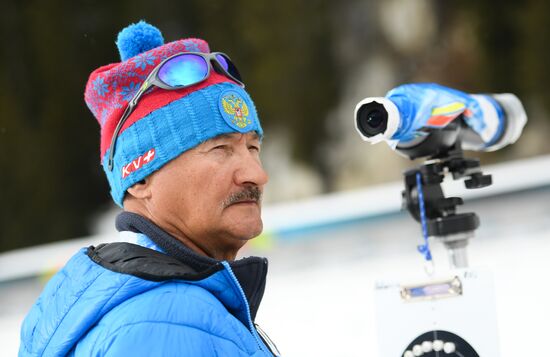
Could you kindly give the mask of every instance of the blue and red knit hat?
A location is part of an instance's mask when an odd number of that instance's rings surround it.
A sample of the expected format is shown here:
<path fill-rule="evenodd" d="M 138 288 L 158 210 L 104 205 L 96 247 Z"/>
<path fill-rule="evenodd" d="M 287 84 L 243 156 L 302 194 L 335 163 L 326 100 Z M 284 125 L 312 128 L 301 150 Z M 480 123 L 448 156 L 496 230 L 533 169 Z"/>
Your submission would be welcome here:
<path fill-rule="evenodd" d="M 116 127 L 127 105 L 148 75 L 161 61 L 175 54 L 185 52 L 210 52 L 208 44 L 204 40 L 193 38 L 183 39 L 165 44 L 162 35 L 158 29 L 144 21 L 125 27 L 118 35 L 117 44 L 122 62 L 103 66 L 91 73 L 85 89 L 85 102 L 101 125 L 101 161 L 111 188 L 111 194 L 115 202 L 121 207 L 126 190 L 184 152 L 211 138 L 227 133 L 256 131 L 261 137 L 263 133 L 254 104 L 244 89 L 227 77 L 214 71 L 210 72 L 209 78 L 198 84 L 178 90 L 164 90 L 156 87 L 142 96 L 135 109 L 126 121 L 117 139 L 114 160 L 113 170 L 108 170 L 109 147 Z M 248 110 L 247 124 L 243 127 L 235 125 L 231 113 L 225 111 L 221 101 L 229 96 L 235 96 L 242 99 Z"/>

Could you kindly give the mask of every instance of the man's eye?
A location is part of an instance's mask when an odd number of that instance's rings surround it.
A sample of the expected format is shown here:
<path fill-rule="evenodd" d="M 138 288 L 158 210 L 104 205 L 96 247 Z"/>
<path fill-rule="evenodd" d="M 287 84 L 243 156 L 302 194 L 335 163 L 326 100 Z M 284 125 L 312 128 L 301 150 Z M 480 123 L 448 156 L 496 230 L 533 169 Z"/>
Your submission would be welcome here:
<path fill-rule="evenodd" d="M 250 147 L 249 145 L 249 150 L 250 150 L 258 152 L 260 151 L 260 147 L 259 146 L 251 145 Z"/>

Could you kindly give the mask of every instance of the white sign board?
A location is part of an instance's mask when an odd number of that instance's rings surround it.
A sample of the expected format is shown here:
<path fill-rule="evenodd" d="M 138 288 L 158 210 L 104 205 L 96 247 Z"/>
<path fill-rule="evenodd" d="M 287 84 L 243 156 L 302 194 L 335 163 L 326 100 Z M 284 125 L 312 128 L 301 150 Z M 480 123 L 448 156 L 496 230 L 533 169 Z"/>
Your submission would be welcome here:
<path fill-rule="evenodd" d="M 485 270 L 468 268 L 449 272 L 444 276 L 420 279 L 416 281 L 398 282 L 376 282 L 375 293 L 380 357 L 407 357 L 420 356 L 499 357 L 499 350 L 493 277 L 489 270 Z"/>

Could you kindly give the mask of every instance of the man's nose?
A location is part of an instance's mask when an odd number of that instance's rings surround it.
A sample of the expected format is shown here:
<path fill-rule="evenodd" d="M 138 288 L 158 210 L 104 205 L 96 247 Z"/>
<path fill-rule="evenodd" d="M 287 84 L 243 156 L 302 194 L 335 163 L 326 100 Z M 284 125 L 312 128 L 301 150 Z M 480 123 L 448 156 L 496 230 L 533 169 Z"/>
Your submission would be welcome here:
<path fill-rule="evenodd" d="M 266 184 L 269 178 L 261 163 L 260 158 L 254 153 L 247 150 L 245 154 L 241 158 L 239 165 L 235 173 L 235 178 L 236 184 L 240 185 L 253 184 L 260 187 Z"/>

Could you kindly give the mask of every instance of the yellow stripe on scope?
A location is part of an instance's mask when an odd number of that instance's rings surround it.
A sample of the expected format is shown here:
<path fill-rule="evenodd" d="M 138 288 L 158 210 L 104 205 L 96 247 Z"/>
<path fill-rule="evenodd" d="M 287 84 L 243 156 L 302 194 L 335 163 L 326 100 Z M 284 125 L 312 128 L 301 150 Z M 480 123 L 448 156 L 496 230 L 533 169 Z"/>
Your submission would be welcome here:
<path fill-rule="evenodd" d="M 456 102 L 449 104 L 439 107 L 432 109 L 432 113 L 431 111 L 432 116 L 439 115 L 448 115 L 456 112 L 463 111 L 466 107 L 464 103 L 459 102 Z"/>

